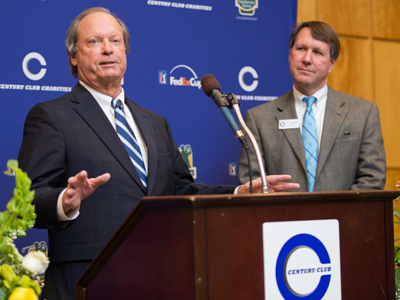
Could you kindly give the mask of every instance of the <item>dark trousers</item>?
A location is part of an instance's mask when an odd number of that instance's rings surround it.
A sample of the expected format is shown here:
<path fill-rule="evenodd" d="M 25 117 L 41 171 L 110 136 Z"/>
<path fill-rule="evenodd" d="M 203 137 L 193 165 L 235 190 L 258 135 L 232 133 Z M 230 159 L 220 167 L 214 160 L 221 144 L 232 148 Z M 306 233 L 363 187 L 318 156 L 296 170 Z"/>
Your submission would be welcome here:
<path fill-rule="evenodd" d="M 45 283 L 41 297 L 41 299 L 46 300 L 75 300 L 75 284 L 76 282 L 84 272 L 91 262 L 92 261 L 79 261 L 77 262 L 51 263 L 46 271 L 45 276 Z"/>

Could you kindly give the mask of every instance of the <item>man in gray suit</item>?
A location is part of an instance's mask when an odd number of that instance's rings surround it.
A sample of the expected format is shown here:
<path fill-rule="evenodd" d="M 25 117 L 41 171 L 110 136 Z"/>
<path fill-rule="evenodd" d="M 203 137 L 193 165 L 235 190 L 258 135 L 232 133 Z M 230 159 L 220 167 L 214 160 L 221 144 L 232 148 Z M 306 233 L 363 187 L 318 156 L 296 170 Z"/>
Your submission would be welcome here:
<path fill-rule="evenodd" d="M 378 108 L 376 104 L 332 89 L 327 84 L 327 76 L 332 71 L 340 51 L 339 37 L 331 26 L 322 22 L 312 21 L 300 24 L 292 32 L 289 43 L 289 61 L 290 73 L 294 80 L 294 87 L 290 92 L 273 101 L 248 110 L 246 114 L 246 123 L 254 135 L 260 149 L 267 174 L 291 174 L 294 181 L 301 184 L 299 191 L 332 191 L 384 189 L 386 178 L 386 162 Z M 242 183 L 249 180 L 248 163 L 245 150 L 242 149 L 239 167 L 239 179 Z M 254 178 L 259 177 L 256 155 L 251 150 L 250 157 Z M 310 131 L 307 126 L 313 122 L 314 137 L 304 136 Z M 307 98 L 312 98 L 314 102 L 308 110 L 306 102 Z M 313 143 L 314 150 L 306 149 Z M 313 121 L 302 122 L 309 118 Z"/>

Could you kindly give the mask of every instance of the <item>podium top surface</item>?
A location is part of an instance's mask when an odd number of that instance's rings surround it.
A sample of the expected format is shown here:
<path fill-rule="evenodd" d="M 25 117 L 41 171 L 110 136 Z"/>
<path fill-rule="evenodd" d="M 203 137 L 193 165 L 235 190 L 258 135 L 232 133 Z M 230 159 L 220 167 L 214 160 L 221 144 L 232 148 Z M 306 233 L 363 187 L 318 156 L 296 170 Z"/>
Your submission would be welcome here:
<path fill-rule="evenodd" d="M 200 208 L 226 206 L 243 206 L 264 205 L 301 203 L 335 202 L 368 201 L 392 201 L 400 196 L 400 190 L 364 190 L 362 191 L 350 191 L 328 192 L 306 192 L 296 193 L 290 192 L 282 193 L 237 195 L 229 194 L 207 195 L 164 196 L 150 197 L 143 197 L 139 204 L 141 204 L 148 208 L 163 207 L 185 207 Z"/>

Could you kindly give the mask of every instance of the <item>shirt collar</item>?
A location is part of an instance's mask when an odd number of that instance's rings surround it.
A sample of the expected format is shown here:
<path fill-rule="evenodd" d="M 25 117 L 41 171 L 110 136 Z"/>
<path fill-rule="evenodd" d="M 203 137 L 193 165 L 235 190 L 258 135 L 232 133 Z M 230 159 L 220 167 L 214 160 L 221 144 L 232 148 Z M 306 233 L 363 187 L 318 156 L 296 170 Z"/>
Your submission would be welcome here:
<path fill-rule="evenodd" d="M 315 103 L 316 107 L 320 109 L 325 105 L 327 99 L 328 89 L 327 83 L 326 85 L 312 95 L 313 96 L 318 99 L 317 100 Z M 300 92 L 293 86 L 293 91 L 295 102 L 297 102 L 298 105 L 303 106 L 301 105 L 306 105 L 305 103 L 303 104 L 302 99 L 306 96 Z"/>
<path fill-rule="evenodd" d="M 112 97 L 104 94 L 92 88 L 83 82 L 79 81 L 80 84 L 88 90 L 98 103 L 102 109 L 106 114 L 112 108 L 111 103 Z M 120 99 L 123 103 L 125 103 L 125 99 L 124 90 L 121 86 L 121 93 L 116 98 Z"/>

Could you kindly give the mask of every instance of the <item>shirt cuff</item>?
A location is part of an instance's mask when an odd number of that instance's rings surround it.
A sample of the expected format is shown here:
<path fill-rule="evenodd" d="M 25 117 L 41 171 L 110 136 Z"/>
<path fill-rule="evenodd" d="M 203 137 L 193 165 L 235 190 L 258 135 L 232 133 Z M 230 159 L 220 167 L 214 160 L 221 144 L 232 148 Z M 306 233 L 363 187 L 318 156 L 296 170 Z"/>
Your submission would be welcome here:
<path fill-rule="evenodd" d="M 239 188 L 243 186 L 241 185 L 237 187 L 236 187 L 234 191 L 234 194 L 237 195 L 238 194 L 238 190 L 241 189 Z"/>
<path fill-rule="evenodd" d="M 62 199 L 66 189 L 64 189 L 60 194 L 58 198 L 57 207 L 57 213 L 58 221 L 62 222 L 75 220 L 79 215 L 80 212 L 79 211 L 80 207 L 75 209 L 71 209 L 66 215 L 64 212 L 62 204 Z"/>

